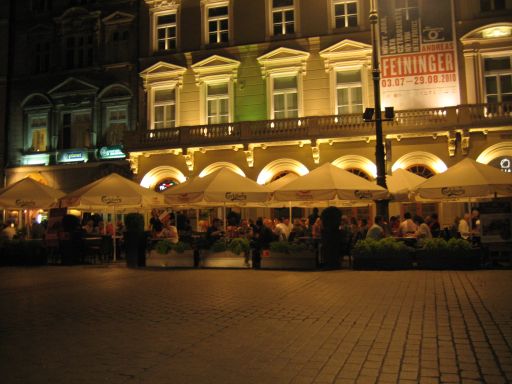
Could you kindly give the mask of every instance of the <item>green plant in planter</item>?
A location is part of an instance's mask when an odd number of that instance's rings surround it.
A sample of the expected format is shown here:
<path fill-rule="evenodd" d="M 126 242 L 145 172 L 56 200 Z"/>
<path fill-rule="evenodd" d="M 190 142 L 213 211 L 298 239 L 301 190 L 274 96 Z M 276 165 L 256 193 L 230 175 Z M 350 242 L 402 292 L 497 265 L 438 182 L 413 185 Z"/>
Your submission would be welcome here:
<path fill-rule="evenodd" d="M 462 257 L 467 256 L 472 249 L 471 245 L 467 240 L 461 239 L 451 238 L 447 243 L 449 254 L 454 257 Z"/>
<path fill-rule="evenodd" d="M 217 240 L 210 248 L 210 251 L 214 253 L 221 252 L 225 252 L 227 249 L 227 245 L 225 240 L 223 239 L 219 239 L 221 240 Z"/>
<path fill-rule="evenodd" d="M 424 249 L 426 256 L 441 256 L 448 255 L 449 251 L 448 242 L 441 238 L 435 238 L 429 239 L 424 241 L 423 249 Z"/>
<path fill-rule="evenodd" d="M 226 249 L 237 255 L 248 253 L 250 249 L 250 245 L 248 240 L 244 238 L 234 238 L 229 242 Z"/>
<path fill-rule="evenodd" d="M 284 241 L 277 241 L 275 242 L 271 242 L 270 245 L 270 251 L 275 253 L 279 253 L 292 254 L 303 252 L 309 249 L 307 247 L 304 243 L 292 243 Z"/>
<path fill-rule="evenodd" d="M 174 243 L 164 239 L 157 242 L 154 249 L 160 254 L 166 254 L 173 250 L 178 253 L 183 253 L 188 249 L 190 249 L 190 245 L 189 247 L 188 244 L 182 242 Z"/>

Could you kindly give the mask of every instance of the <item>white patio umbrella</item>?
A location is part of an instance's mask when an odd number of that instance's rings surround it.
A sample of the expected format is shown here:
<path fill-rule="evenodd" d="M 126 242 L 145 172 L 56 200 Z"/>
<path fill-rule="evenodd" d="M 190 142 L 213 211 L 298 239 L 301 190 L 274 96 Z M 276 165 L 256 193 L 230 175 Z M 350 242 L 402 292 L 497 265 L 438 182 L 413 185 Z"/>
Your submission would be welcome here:
<path fill-rule="evenodd" d="M 163 195 L 142 187 L 138 184 L 115 173 L 113 173 L 78 189 L 60 199 L 61 207 L 73 208 L 80 210 L 112 210 L 115 219 L 116 210 L 145 208 L 147 209 L 165 206 Z M 116 247 L 115 238 L 113 238 L 114 262 L 116 259 Z"/>
<path fill-rule="evenodd" d="M 457 200 L 467 201 L 498 197 L 507 197 L 512 196 L 512 174 L 503 172 L 498 169 L 491 166 L 479 163 L 472 159 L 466 158 L 449 168 L 444 173 L 438 174 L 432 177 L 416 187 L 415 192 L 419 197 L 425 199 L 448 200 L 452 201 Z"/>
<path fill-rule="evenodd" d="M 211 206 L 223 206 L 224 212 L 224 220 L 226 217 L 226 206 L 240 206 L 244 207 L 253 206 L 258 206 L 270 199 L 271 195 L 271 190 L 265 186 L 260 185 L 248 178 L 240 175 L 227 168 L 222 168 L 203 177 L 197 177 L 185 183 L 169 189 L 163 192 L 167 204 L 177 206 L 187 205 L 192 207 Z M 223 224 L 226 226 L 226 219 Z"/>
<path fill-rule="evenodd" d="M 289 183 L 280 188 L 274 192 L 274 199 L 281 201 L 326 201 L 335 203 L 337 200 L 346 201 L 354 201 L 384 199 L 389 195 L 387 190 L 371 182 L 338 167 L 330 163 L 326 163 L 321 166 Z"/>
<path fill-rule="evenodd" d="M 393 171 L 392 175 L 387 176 L 386 179 L 388 190 L 392 196 L 394 201 L 410 201 L 410 193 L 420 184 L 426 181 L 427 179 L 423 177 L 417 175 L 409 171 L 400 168 L 394 171 Z"/>
<path fill-rule="evenodd" d="M 59 198 L 65 195 L 61 191 L 45 185 L 29 177 L 27 177 L 11 185 L 0 191 L 0 207 L 4 209 L 48 209 L 57 206 Z"/>

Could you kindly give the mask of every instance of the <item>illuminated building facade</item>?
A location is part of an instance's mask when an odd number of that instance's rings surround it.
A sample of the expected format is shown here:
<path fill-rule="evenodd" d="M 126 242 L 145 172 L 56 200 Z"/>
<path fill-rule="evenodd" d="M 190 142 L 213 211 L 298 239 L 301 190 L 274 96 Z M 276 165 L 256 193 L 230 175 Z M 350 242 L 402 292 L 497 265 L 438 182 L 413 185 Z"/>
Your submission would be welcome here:
<path fill-rule="evenodd" d="M 61 9 L 55 5 L 47 18 L 51 27 L 30 22 L 28 13 L 21 18 L 32 27 L 24 29 L 24 42 L 33 44 L 47 31 L 55 40 L 51 46 L 51 68 L 59 68 L 42 75 L 15 76 L 18 86 L 11 96 L 11 137 L 14 144 L 9 171 L 11 181 L 33 171 L 55 173 L 78 165 L 57 165 L 60 149 L 71 149 L 71 156 L 81 156 L 72 150 L 83 147 L 91 158 L 101 148 L 125 153 L 130 166 L 136 180 L 146 187 L 158 190 L 226 166 L 263 184 L 289 172 L 303 174 L 327 161 L 372 180 L 376 176 L 374 124 L 364 122 L 360 114 L 373 104 L 369 13 L 371 0 L 162 0 L 120 1 L 80 1 L 74 7 Z M 395 119 L 384 124 L 387 172 L 401 167 L 427 177 L 439 172 L 468 156 L 510 171 L 512 152 L 512 3 L 504 0 L 431 1 L 421 0 L 380 0 L 379 9 L 382 107 L 395 107 Z M 30 165 L 33 158 L 49 154 L 48 167 Z M 91 175 L 96 175 L 103 161 L 88 161 Z M 51 184 L 68 190 L 72 189 L 61 176 Z M 44 45 L 19 50 L 35 55 Z M 23 62 L 32 66 L 45 65 L 34 57 Z M 89 32 L 74 38 L 77 24 Z M 69 60 L 81 68 L 65 68 Z M 85 46 L 94 47 L 90 57 Z"/>

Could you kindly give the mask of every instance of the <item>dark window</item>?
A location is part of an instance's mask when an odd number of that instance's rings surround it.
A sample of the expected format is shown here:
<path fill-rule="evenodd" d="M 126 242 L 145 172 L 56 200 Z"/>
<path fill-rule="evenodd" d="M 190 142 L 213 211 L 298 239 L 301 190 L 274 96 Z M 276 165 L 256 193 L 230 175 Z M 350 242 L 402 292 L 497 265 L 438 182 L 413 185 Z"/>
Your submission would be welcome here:
<path fill-rule="evenodd" d="M 71 113 L 67 113 L 63 115 L 62 124 L 62 134 L 60 144 L 60 148 L 63 149 L 67 149 L 71 147 Z"/>
<path fill-rule="evenodd" d="M 434 172 L 429 168 L 427 166 L 421 165 L 413 165 L 409 167 L 408 166 L 407 170 L 417 175 L 425 178 L 429 178 L 433 176 L 434 176 Z"/>
<path fill-rule="evenodd" d="M 507 8 L 506 4 L 506 0 L 480 0 L 480 7 L 482 12 L 487 12 L 499 10 L 504 10 Z"/>
<path fill-rule="evenodd" d="M 349 168 L 345 170 L 353 174 L 361 177 L 367 180 L 371 181 L 371 177 L 364 171 L 358 168 Z"/>
<path fill-rule="evenodd" d="M 51 11 L 52 7 L 52 0 L 32 0 L 31 3 L 31 11 L 34 13 L 41 13 L 49 11 Z"/>

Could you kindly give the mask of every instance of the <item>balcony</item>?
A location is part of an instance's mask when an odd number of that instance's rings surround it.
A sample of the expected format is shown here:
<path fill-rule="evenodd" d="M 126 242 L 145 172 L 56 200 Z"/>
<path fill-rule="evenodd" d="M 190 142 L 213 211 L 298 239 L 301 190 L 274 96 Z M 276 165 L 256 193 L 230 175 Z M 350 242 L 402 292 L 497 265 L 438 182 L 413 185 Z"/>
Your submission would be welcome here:
<path fill-rule="evenodd" d="M 124 145 L 127 151 L 135 151 L 242 144 L 282 141 L 327 139 L 331 138 L 372 137 L 375 133 L 374 124 L 364 122 L 360 113 L 336 116 L 315 116 L 291 119 L 255 121 L 213 125 L 187 126 L 175 128 L 126 132 Z M 501 103 L 499 104 L 483 104 L 461 105 L 454 107 L 397 111 L 394 120 L 383 122 L 384 135 L 420 134 L 435 131 L 448 131 L 509 125 L 512 130 L 512 103 Z"/>

